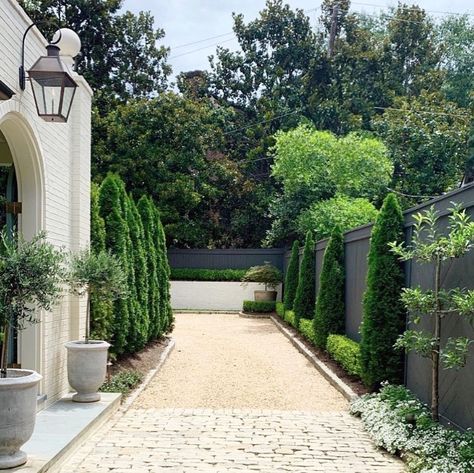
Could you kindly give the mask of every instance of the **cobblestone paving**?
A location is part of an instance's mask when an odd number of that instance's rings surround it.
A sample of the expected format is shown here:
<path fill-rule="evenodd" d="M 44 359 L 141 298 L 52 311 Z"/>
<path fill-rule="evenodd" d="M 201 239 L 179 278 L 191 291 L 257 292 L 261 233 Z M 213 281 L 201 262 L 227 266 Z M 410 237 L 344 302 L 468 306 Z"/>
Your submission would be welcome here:
<path fill-rule="evenodd" d="M 269 320 L 251 321 L 230 315 L 187 315 L 178 315 L 175 334 L 177 346 L 164 368 L 125 414 L 119 413 L 84 444 L 61 469 L 61 473 L 144 472 L 202 473 L 273 472 L 304 473 L 323 472 L 400 473 L 405 470 L 401 461 L 375 448 L 359 421 L 348 413 L 348 404 L 293 347 Z"/>
<path fill-rule="evenodd" d="M 85 444 L 77 455 L 63 468 L 62 472 L 116 472 L 213 472 L 226 473 L 259 472 L 266 473 L 275 472 L 308 473 L 312 472 L 383 473 L 399 473 L 404 471 L 402 463 L 376 449 L 360 425 L 360 421 L 345 413 L 313 413 L 294 411 L 283 411 L 188 409 L 131 409 L 113 427 Z"/>

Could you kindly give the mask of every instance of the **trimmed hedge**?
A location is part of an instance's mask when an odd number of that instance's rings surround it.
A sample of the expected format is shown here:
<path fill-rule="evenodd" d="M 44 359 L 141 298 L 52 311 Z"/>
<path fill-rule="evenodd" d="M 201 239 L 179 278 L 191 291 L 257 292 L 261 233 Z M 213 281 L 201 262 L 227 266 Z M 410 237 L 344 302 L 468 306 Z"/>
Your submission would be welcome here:
<path fill-rule="evenodd" d="M 288 311 L 285 311 L 284 320 L 290 324 L 292 326 L 296 328 L 296 320 L 295 313 L 292 311 Z"/>
<path fill-rule="evenodd" d="M 344 368 L 347 373 L 360 377 L 362 374 L 360 349 L 360 345 L 356 342 L 343 335 L 337 335 L 333 334 L 328 336 L 327 341 L 326 348 L 330 356 Z"/>
<path fill-rule="evenodd" d="M 275 301 L 255 301 L 245 300 L 243 303 L 243 311 L 253 313 L 269 313 L 275 311 L 276 303 Z"/>
<path fill-rule="evenodd" d="M 295 298 L 298 285 L 299 277 L 299 242 L 295 241 L 293 244 L 289 263 L 285 280 L 284 293 L 284 305 L 286 310 L 292 310 L 293 308 Z"/>
<path fill-rule="evenodd" d="M 306 338 L 311 342 L 314 343 L 315 337 L 313 322 L 310 320 L 305 319 L 301 319 L 300 321 L 299 328 L 299 332 Z"/>
<path fill-rule="evenodd" d="M 233 281 L 240 282 L 247 270 L 245 269 L 207 269 L 185 268 L 171 268 L 171 280 L 194 281 Z"/>
<path fill-rule="evenodd" d="M 276 305 L 276 312 L 280 317 L 284 318 L 285 312 L 285 307 L 284 303 L 280 302 L 277 302 Z"/>

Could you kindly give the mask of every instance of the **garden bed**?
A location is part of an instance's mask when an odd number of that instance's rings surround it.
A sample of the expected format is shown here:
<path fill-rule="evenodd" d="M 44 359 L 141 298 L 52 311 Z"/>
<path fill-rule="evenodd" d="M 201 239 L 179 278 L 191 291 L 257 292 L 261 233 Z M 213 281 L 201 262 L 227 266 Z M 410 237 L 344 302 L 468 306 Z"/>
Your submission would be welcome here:
<path fill-rule="evenodd" d="M 358 378 L 349 374 L 335 361 L 324 351 L 316 347 L 305 337 L 298 331 L 284 320 L 280 315 L 275 315 L 279 322 L 296 338 L 302 342 L 309 351 L 313 354 L 346 384 L 359 396 L 365 394 L 369 393 L 369 391 Z"/>

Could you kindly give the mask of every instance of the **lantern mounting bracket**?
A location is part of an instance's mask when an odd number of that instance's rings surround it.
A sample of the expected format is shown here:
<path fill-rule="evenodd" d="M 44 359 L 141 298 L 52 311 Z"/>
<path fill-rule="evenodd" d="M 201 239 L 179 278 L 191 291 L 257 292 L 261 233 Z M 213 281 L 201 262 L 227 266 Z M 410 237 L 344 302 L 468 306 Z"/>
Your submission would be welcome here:
<path fill-rule="evenodd" d="M 47 23 L 49 24 L 49 22 L 35 22 L 30 24 L 26 30 L 23 35 L 22 41 L 21 58 L 21 64 L 19 68 L 19 84 L 22 91 L 24 91 L 26 87 L 26 77 L 24 64 L 25 60 L 25 43 L 27 35 L 32 28 L 39 25 Z M 61 39 L 61 32 L 59 29 L 59 38 L 55 41 L 50 43 L 50 45 L 56 45 Z"/>

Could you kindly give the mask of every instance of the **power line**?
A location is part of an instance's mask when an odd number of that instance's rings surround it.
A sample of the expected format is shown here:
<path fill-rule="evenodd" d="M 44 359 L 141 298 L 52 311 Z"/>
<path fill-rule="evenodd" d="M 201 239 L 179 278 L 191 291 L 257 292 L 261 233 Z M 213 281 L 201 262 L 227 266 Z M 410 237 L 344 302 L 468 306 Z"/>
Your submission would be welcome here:
<path fill-rule="evenodd" d="M 236 38 L 234 37 L 224 40 L 218 43 L 212 44 L 186 52 L 179 54 L 170 56 L 169 59 L 173 59 L 190 54 L 215 46 L 219 46 L 224 43 L 227 42 L 232 41 Z"/>
<path fill-rule="evenodd" d="M 375 106 L 374 109 L 383 110 L 400 111 L 405 113 L 409 112 L 425 114 L 436 115 L 445 116 L 449 116 L 461 118 L 470 118 L 470 114 L 458 114 L 442 112 L 433 112 L 420 110 L 404 109 L 397 108 L 391 107 L 385 107 Z"/>
<path fill-rule="evenodd" d="M 439 11 L 427 10 L 421 7 L 417 8 L 403 8 L 404 11 L 408 10 L 409 11 L 423 11 L 427 13 L 441 14 L 446 15 L 450 15 L 463 16 L 465 15 L 470 16 L 474 16 L 474 13 L 464 12 L 466 13 L 458 12 L 453 12 Z M 385 9 L 388 8 L 393 8 L 386 5 L 373 4 L 369 3 L 357 2 L 352 1 L 351 4 L 366 6 L 377 7 Z"/>
<path fill-rule="evenodd" d="M 422 195 L 417 195 L 407 194 L 400 191 L 398 191 L 387 186 L 386 185 L 386 189 L 392 192 L 405 197 L 414 198 L 420 198 L 433 199 L 440 196 Z"/>
<path fill-rule="evenodd" d="M 214 39 L 223 37 L 231 35 L 235 36 L 233 31 L 230 32 L 221 34 L 209 37 L 199 40 L 179 45 L 175 46 L 170 46 L 170 49 L 173 50 L 201 43 Z"/>

